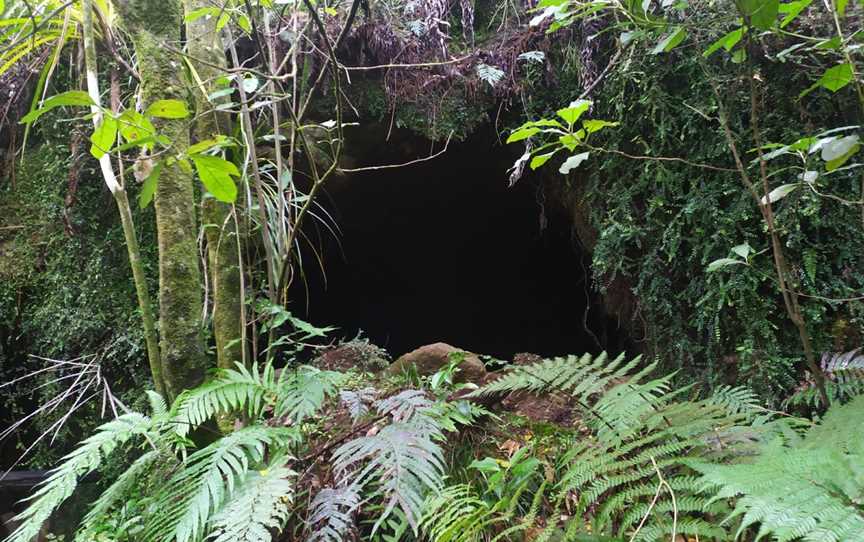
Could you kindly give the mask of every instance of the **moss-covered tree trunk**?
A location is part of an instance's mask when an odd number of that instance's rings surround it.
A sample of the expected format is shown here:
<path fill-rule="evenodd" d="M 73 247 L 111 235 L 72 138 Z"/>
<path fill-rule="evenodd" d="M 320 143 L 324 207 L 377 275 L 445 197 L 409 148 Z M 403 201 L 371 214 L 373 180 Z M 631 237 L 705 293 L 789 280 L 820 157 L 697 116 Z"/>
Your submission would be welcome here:
<path fill-rule="evenodd" d="M 205 228 L 213 303 L 212 314 L 212 327 L 217 349 L 217 366 L 229 369 L 236 362 L 247 362 L 243 337 L 240 254 L 236 225 L 231 213 L 232 207 L 213 198 L 205 198 L 202 203 L 202 212 Z M 195 89 L 197 118 L 193 130 L 193 137 L 199 141 L 230 132 L 230 120 L 226 113 L 214 110 L 207 97 L 212 91 L 212 83 L 226 71 L 227 64 L 219 32 L 216 28 L 218 18 L 213 17 L 190 18 L 186 25 L 187 50 L 200 82 Z M 212 7 L 212 0 L 184 0 L 184 8 L 187 15 L 201 8 Z"/>
<path fill-rule="evenodd" d="M 199 384 L 203 379 L 207 365 L 202 333 L 202 285 L 197 256 L 197 227 L 192 174 L 179 167 L 177 163 L 170 165 L 166 163 L 161 170 L 155 197 L 155 202 L 159 255 L 159 288 L 161 355 L 164 379 L 169 397 L 174 398 L 183 390 Z M 182 80 L 182 59 L 172 52 L 180 46 L 183 18 L 180 0 L 122 0 L 118 2 L 124 22 L 132 37 L 137 57 L 144 104 L 150 104 L 165 99 L 186 100 L 185 86 Z M 184 119 L 161 119 L 156 125 L 157 132 L 171 141 L 171 149 L 165 156 L 175 156 L 184 153 L 189 144 L 188 121 Z"/>

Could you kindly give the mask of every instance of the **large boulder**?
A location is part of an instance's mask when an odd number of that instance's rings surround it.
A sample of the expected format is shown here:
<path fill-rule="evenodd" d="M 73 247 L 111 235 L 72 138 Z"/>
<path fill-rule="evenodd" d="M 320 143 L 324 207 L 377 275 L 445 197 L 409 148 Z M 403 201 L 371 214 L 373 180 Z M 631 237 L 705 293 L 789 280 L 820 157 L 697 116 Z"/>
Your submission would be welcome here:
<path fill-rule="evenodd" d="M 442 342 L 438 342 L 420 347 L 415 350 L 403 355 L 387 368 L 385 372 L 389 375 L 398 375 L 413 365 L 419 375 L 430 376 L 446 366 L 450 362 L 450 354 L 465 352 L 465 358 L 459 366 L 460 370 L 456 375 L 456 382 L 469 382 L 481 384 L 486 376 L 485 366 L 477 355 Z"/>

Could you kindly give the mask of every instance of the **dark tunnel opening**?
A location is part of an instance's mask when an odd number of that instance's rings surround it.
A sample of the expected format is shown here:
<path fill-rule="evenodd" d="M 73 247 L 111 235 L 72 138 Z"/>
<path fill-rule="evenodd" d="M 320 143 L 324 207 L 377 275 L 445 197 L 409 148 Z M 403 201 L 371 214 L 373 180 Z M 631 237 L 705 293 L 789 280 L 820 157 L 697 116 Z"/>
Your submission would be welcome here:
<path fill-rule="evenodd" d="M 326 276 L 311 264 L 312 252 L 305 253 L 306 283 L 295 279 L 292 310 L 318 325 L 337 325 L 340 335 L 350 339 L 361 330 L 366 337 L 397 355 L 429 343 L 440 341 L 505 360 L 522 351 L 547 356 L 622 349 L 614 324 L 607 319 L 591 285 L 589 260 L 571 234 L 570 219 L 562 209 L 554 213 L 545 208 L 537 182 L 525 178 L 510 189 L 506 172 L 514 158 L 490 128 L 462 143 L 452 143 L 441 157 L 404 167 L 347 174 L 329 186 L 327 207 L 341 230 L 338 244 L 329 234 L 320 248 Z M 430 142 L 402 133 L 398 144 L 379 145 L 368 149 L 354 167 L 399 163 L 429 154 Z M 373 135 L 363 132 L 367 148 Z"/>

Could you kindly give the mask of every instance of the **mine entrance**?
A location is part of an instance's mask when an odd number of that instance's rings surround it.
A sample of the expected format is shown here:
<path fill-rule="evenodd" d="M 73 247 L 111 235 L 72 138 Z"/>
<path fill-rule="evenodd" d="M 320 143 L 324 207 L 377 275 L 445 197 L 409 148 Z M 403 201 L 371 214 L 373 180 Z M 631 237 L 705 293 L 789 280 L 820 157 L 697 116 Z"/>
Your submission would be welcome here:
<path fill-rule="evenodd" d="M 339 246 L 331 237 L 320 246 L 325 273 L 314 269 L 306 253 L 307 285 L 295 281 L 293 310 L 317 324 L 339 326 L 341 336 L 352 337 L 361 330 L 366 337 L 397 355 L 427 343 L 442 341 L 473 351 L 509 360 L 515 353 L 530 352 L 546 356 L 620 349 L 612 321 L 608 321 L 591 286 L 589 261 L 572 234 L 569 216 L 546 205 L 536 179 L 525 178 L 509 188 L 506 171 L 515 158 L 512 150 L 504 147 L 490 127 L 465 142 L 451 142 L 446 153 L 437 158 L 403 167 L 346 174 L 329 186 L 325 205 L 340 227 Z M 402 163 L 431 153 L 430 142 L 401 132 L 391 135 L 391 144 L 369 147 L 350 167 Z"/>

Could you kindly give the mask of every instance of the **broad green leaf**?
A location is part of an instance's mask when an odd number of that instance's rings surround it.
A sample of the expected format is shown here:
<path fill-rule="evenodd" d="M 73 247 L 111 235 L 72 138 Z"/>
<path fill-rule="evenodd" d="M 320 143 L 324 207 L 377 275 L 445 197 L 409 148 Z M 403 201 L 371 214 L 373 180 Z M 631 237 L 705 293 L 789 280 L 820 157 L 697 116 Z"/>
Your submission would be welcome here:
<path fill-rule="evenodd" d="M 780 28 L 784 28 L 789 24 L 804 10 L 814 1 L 812 0 L 799 0 L 779 5 L 779 12 L 785 14 L 785 15 L 780 24 Z"/>
<path fill-rule="evenodd" d="M 181 119 L 190 116 L 185 102 L 175 99 L 165 99 L 156 101 L 147 108 L 146 113 L 149 116 L 170 119 Z"/>
<path fill-rule="evenodd" d="M 602 120 L 583 120 L 583 126 L 588 133 L 594 133 L 606 127 L 612 127 L 620 125 L 618 122 L 613 122 Z"/>
<path fill-rule="evenodd" d="M 190 146 L 186 152 L 190 155 L 202 153 L 214 147 L 223 145 L 226 141 L 227 137 L 223 135 L 220 135 L 215 138 L 204 140 Z"/>
<path fill-rule="evenodd" d="M 540 167 L 548 161 L 557 151 L 552 152 L 538 155 L 536 155 L 532 158 L 529 165 L 533 171 Z"/>
<path fill-rule="evenodd" d="M 156 190 L 162 166 L 162 162 L 157 162 L 144 182 L 142 186 L 141 191 L 139 194 L 139 207 L 142 209 L 146 208 L 152 200 Z"/>
<path fill-rule="evenodd" d="M 855 143 L 846 153 L 831 160 L 826 163 L 826 171 L 830 172 L 836 170 L 844 164 L 854 155 L 859 151 L 860 147 L 859 143 Z"/>
<path fill-rule="evenodd" d="M 851 64 L 845 63 L 828 69 L 816 83 L 832 92 L 836 92 L 850 83 L 853 79 L 853 69 Z"/>
<path fill-rule="evenodd" d="M 731 249 L 733 252 L 746 260 L 753 251 L 751 246 L 747 243 L 743 243 L 736 246 Z"/>
<path fill-rule="evenodd" d="M 844 17 L 848 1 L 849 0 L 834 0 L 835 8 L 837 13 L 840 17 Z"/>
<path fill-rule="evenodd" d="M 511 134 L 506 141 L 507 144 L 519 141 L 524 140 L 540 132 L 540 128 L 535 127 L 519 128 Z"/>
<path fill-rule="evenodd" d="M 243 14 L 237 18 L 237 22 L 238 26 L 240 26 L 242 30 L 248 34 L 251 34 L 252 29 L 250 21 L 247 15 Z"/>
<path fill-rule="evenodd" d="M 213 6 L 211 7 L 203 7 L 192 11 L 187 14 L 184 18 L 185 22 L 193 22 L 198 19 L 205 16 L 211 16 L 218 15 L 221 10 L 217 7 Z"/>
<path fill-rule="evenodd" d="M 560 136 L 558 140 L 561 145 L 565 147 L 568 151 L 573 152 L 581 142 L 583 136 L 584 138 L 584 130 L 581 130 L 575 134 L 570 133 Z"/>
<path fill-rule="evenodd" d="M 844 137 L 835 139 L 825 142 L 821 149 L 821 157 L 824 161 L 829 162 L 846 155 L 849 151 L 858 145 L 859 141 L 859 135 L 851 135 Z"/>
<path fill-rule="evenodd" d="M 760 202 L 764 205 L 769 202 L 773 203 L 783 198 L 801 186 L 800 183 L 794 183 L 782 185 L 770 191 L 767 197 L 763 196 Z"/>
<path fill-rule="evenodd" d="M 779 12 L 779 0 L 738 0 L 738 5 L 739 9 L 752 26 L 762 30 L 769 30 L 774 26 Z"/>
<path fill-rule="evenodd" d="M 126 142 L 138 141 L 155 135 L 156 130 L 151 121 L 139 112 L 132 110 L 128 110 L 119 116 L 118 122 L 120 134 Z"/>
<path fill-rule="evenodd" d="M 21 119 L 20 123 L 32 123 L 45 113 L 57 107 L 64 106 L 89 106 L 94 104 L 86 92 L 78 90 L 73 90 L 52 96 L 44 101 L 41 107 L 35 110 L 31 111 Z"/>
<path fill-rule="evenodd" d="M 739 259 L 727 258 L 721 258 L 716 260 L 715 260 L 708 265 L 706 271 L 709 272 L 714 272 L 725 267 L 733 265 L 739 265 L 747 263 Z"/>
<path fill-rule="evenodd" d="M 97 160 L 106 154 L 115 144 L 118 127 L 117 119 L 110 115 L 106 115 L 100 124 L 90 136 L 91 145 L 90 152 Z"/>
<path fill-rule="evenodd" d="M 656 45 L 651 54 L 657 54 L 669 52 L 680 44 L 687 36 L 687 30 L 683 27 L 678 27 L 669 34 Z"/>
<path fill-rule="evenodd" d="M 234 164 L 220 157 L 196 154 L 190 157 L 194 163 L 200 179 L 209 192 L 217 199 L 224 202 L 231 203 L 236 200 L 237 192 L 237 188 L 234 181 L 231 177 L 241 175 Z"/>
<path fill-rule="evenodd" d="M 714 42 L 707 48 L 703 54 L 705 58 L 722 48 L 729 52 L 741 40 L 745 32 L 745 27 L 739 27 L 739 28 L 728 33 Z"/>
<path fill-rule="evenodd" d="M 572 126 L 581 116 L 584 112 L 588 110 L 592 103 L 590 100 L 577 100 L 573 102 L 566 108 L 557 111 L 557 115 L 570 125 Z"/>
<path fill-rule="evenodd" d="M 589 157 L 589 152 L 584 152 L 568 157 L 559 169 L 559 172 L 566 175 L 573 169 L 577 167 Z"/>

